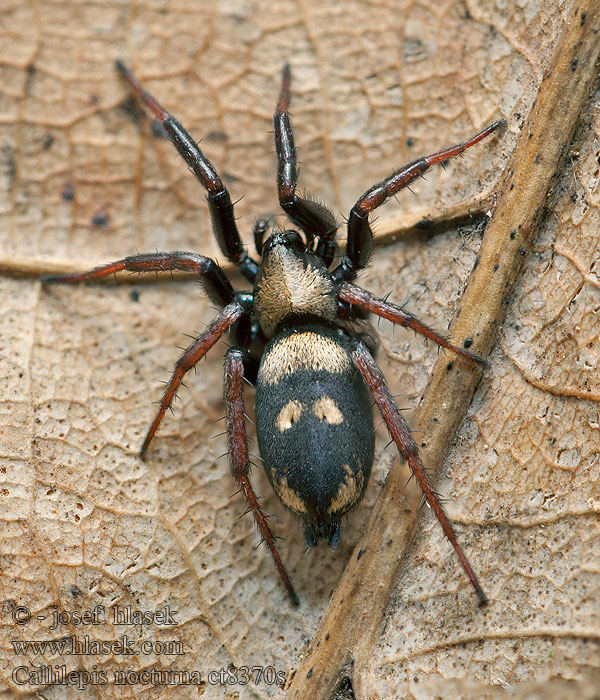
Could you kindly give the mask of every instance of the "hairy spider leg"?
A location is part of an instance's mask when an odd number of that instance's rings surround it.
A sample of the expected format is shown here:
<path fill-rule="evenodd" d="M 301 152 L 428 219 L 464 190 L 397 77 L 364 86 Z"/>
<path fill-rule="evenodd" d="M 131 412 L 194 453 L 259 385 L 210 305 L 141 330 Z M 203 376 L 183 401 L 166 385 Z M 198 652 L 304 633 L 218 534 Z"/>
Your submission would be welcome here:
<path fill-rule="evenodd" d="M 394 304 L 382 299 L 359 287 L 343 281 L 338 288 L 338 295 L 339 299 L 380 316 L 395 323 L 411 329 L 436 343 L 436 344 L 457 354 L 486 366 L 488 364 L 486 360 L 464 349 L 454 346 L 443 336 L 437 333 L 400 307 Z"/>
<path fill-rule="evenodd" d="M 390 197 L 408 185 L 432 166 L 460 154 L 494 132 L 498 128 L 506 124 L 506 120 L 502 119 L 493 123 L 465 142 L 442 150 L 434 154 L 422 157 L 404 166 L 373 186 L 359 198 L 351 210 L 348 221 L 346 254 L 333 272 L 334 279 L 350 281 L 356 277 L 358 271 L 365 268 L 371 256 L 373 244 L 373 234 L 369 224 L 369 216 L 372 211 L 381 205 Z"/>
<path fill-rule="evenodd" d="M 229 348 L 226 354 L 224 378 L 224 388 L 226 403 L 226 426 L 228 437 L 229 451 L 233 476 L 240 487 L 257 524 L 263 538 L 269 548 L 278 572 L 286 588 L 293 605 L 298 606 L 299 600 L 280 557 L 275 544 L 275 539 L 270 529 L 265 512 L 261 508 L 249 478 L 250 467 L 245 425 L 243 391 L 244 366 L 243 351 L 237 348 Z"/>
<path fill-rule="evenodd" d="M 202 152 L 193 138 L 176 119 L 165 110 L 142 86 L 135 76 L 121 61 L 117 60 L 116 65 L 134 91 L 161 123 L 172 143 L 191 169 L 193 173 L 208 193 L 208 202 L 214 234 L 221 250 L 228 260 L 237 265 L 241 273 L 250 281 L 254 281 L 258 270 L 258 264 L 249 257 L 244 247 L 235 222 L 234 209 L 230 196 L 215 168 Z"/>
<path fill-rule="evenodd" d="M 297 176 L 297 156 L 293 131 L 289 112 L 291 74 L 289 64 L 285 64 L 282 75 L 282 84 L 280 96 L 273 118 L 275 144 L 278 163 L 277 180 L 279 203 L 286 214 L 306 235 L 309 246 L 315 236 L 320 238 L 315 251 L 328 268 L 333 260 L 337 247 L 335 240 L 337 223 L 331 211 L 321 204 L 311 199 L 303 198 L 296 194 Z"/>
<path fill-rule="evenodd" d="M 136 254 L 96 268 L 85 273 L 43 276 L 40 281 L 45 284 L 68 283 L 75 283 L 99 279 L 121 271 L 128 271 L 133 273 L 158 272 L 178 270 L 200 274 L 202 285 L 211 301 L 222 307 L 234 301 L 235 291 L 221 268 L 211 259 L 194 253 L 181 251 Z"/>
<path fill-rule="evenodd" d="M 420 486 L 427 501 L 433 510 L 444 532 L 450 541 L 466 573 L 475 589 L 481 605 L 485 605 L 488 601 L 486 596 L 471 566 L 459 545 L 451 523 L 446 514 L 430 480 L 418 452 L 418 448 L 404 419 L 400 410 L 396 405 L 381 371 L 362 341 L 355 340 L 351 351 L 352 359 L 370 390 L 377 404 L 382 416 L 399 451 L 407 462 Z"/>
<path fill-rule="evenodd" d="M 163 394 L 157 414 L 146 436 L 139 454 L 144 457 L 166 411 L 169 407 L 185 374 L 194 367 L 197 363 L 219 339 L 245 312 L 243 306 L 235 300 L 223 309 L 208 327 L 206 331 L 199 335 L 186 349 L 176 363 L 175 368 Z"/>

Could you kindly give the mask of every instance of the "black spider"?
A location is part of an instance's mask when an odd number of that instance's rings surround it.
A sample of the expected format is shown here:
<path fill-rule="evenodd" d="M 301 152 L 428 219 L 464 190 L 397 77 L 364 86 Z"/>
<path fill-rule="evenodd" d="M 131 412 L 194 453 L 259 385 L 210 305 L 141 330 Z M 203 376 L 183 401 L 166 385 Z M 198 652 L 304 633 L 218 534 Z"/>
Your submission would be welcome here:
<path fill-rule="evenodd" d="M 296 194 L 297 157 L 288 109 L 290 94 L 290 68 L 284 66 L 281 93 L 273 119 L 278 165 L 277 179 L 279 202 L 289 219 L 301 230 L 275 231 L 264 241 L 269 222 L 261 219 L 253 228 L 260 264 L 248 256 L 238 232 L 231 198 L 220 177 L 185 129 L 142 87 L 130 70 L 119 61 L 117 66 L 134 91 L 159 119 L 169 138 L 207 192 L 212 225 L 221 251 L 254 286 L 252 293 L 235 291 L 220 267 L 213 260 L 191 252 L 162 252 L 134 255 L 82 274 L 45 277 L 44 283 L 79 282 L 101 278 L 119 271 L 144 272 L 179 270 L 197 273 L 210 300 L 223 309 L 204 333 L 200 334 L 180 356 L 160 403 L 160 407 L 140 450 L 143 457 L 183 378 L 227 330 L 231 332 L 235 345 L 226 351 L 225 372 L 226 423 L 233 476 L 241 488 L 293 603 L 299 602 L 278 552 L 273 535 L 250 482 L 242 383 L 244 377 L 256 383 L 256 433 L 266 473 L 281 502 L 303 521 L 306 545 L 311 548 L 320 538 L 337 548 L 341 538 L 340 518 L 361 500 L 368 481 L 373 460 L 374 436 L 370 393 L 374 398 L 399 450 L 408 463 L 483 604 L 487 599 L 455 536 L 454 531 L 427 476 L 416 445 L 371 354 L 369 333 L 359 332 L 358 325 L 372 313 L 412 329 L 452 352 L 485 364 L 481 358 L 452 344 L 396 305 L 376 297 L 351 283 L 369 261 L 374 243 L 368 215 L 431 166 L 461 153 L 496 130 L 504 121 L 497 121 L 464 143 L 411 162 L 368 190 L 354 205 L 348 218 L 346 250 L 339 264 L 330 271 L 337 249 L 335 217 L 324 205 Z"/>

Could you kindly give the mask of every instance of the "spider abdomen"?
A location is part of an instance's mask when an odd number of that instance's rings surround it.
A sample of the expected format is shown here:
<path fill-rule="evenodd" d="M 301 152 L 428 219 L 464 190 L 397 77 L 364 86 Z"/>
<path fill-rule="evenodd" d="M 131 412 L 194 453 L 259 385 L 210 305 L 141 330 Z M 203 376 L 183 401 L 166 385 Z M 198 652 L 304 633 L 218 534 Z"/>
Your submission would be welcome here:
<path fill-rule="evenodd" d="M 307 545 L 312 546 L 321 538 L 327 539 L 332 547 L 338 545 L 340 537 L 339 519 L 362 498 L 371 471 L 374 441 L 372 412 L 367 388 L 350 358 L 348 337 L 334 328 L 315 324 L 286 329 L 271 340 L 265 349 L 258 375 L 256 395 L 256 422 L 258 443 L 268 478 L 283 504 L 304 520 L 304 532 Z"/>

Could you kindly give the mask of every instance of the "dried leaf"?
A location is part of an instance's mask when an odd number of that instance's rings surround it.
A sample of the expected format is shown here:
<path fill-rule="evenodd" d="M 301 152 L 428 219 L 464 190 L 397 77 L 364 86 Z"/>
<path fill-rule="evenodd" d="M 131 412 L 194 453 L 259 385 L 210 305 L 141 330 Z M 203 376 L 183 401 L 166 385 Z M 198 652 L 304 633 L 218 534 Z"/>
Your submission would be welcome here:
<path fill-rule="evenodd" d="M 28 275 L 59 269 L 82 269 L 141 250 L 194 250 L 220 258 L 210 230 L 204 193 L 129 94 L 112 65 L 117 56 L 131 64 L 148 87 L 198 138 L 230 188 L 245 241 L 257 216 L 277 213 L 270 121 L 282 64 L 289 59 L 294 74 L 292 111 L 302 163 L 301 185 L 332 204 L 340 220 L 363 190 L 405 161 L 462 139 L 499 116 L 510 119 L 506 135 L 439 169 L 377 213 L 383 219 L 423 216 L 491 191 L 531 104 L 571 4 L 428 3 L 246 3 L 117 5 L 4 3 L 0 47 L 0 265 L 5 272 L 0 309 L 3 378 L 2 465 L 2 682 L 10 698 L 43 688 L 44 698 L 191 697 L 191 686 L 154 686 L 132 676 L 124 686 L 113 685 L 114 671 L 200 671 L 202 697 L 284 697 L 270 671 L 248 684 L 211 685 L 206 674 L 229 665 L 268 668 L 292 678 L 395 455 L 380 430 L 374 475 L 364 503 L 346 522 L 341 550 L 305 552 L 301 534 L 257 468 L 253 476 L 278 533 L 287 537 L 279 546 L 303 602 L 293 611 L 248 517 L 228 471 L 223 437 L 210 439 L 222 430 L 222 346 L 211 352 L 163 424 L 145 464 L 136 455 L 162 389 L 187 333 L 198 331 L 215 315 L 195 284 L 167 281 L 46 289 Z M 447 509 L 462 527 L 462 541 L 494 601 L 485 615 L 476 610 L 457 563 L 432 517 L 427 517 L 398 581 L 397 598 L 370 658 L 357 660 L 354 677 L 356 696 L 433 697 L 449 686 L 448 697 L 461 697 L 463 680 L 488 685 L 562 677 L 579 682 L 598 659 L 598 291 L 597 112 L 590 106 L 577 142 L 579 155 L 557 183 L 556 204 L 539 234 L 484 381 L 449 458 L 443 489 L 452 498 Z M 376 293 L 388 293 L 437 327 L 445 329 L 475 261 L 482 233 L 471 221 L 387 244 L 359 282 Z M 424 391 L 437 351 L 382 322 L 379 359 L 402 405 L 414 407 Z M 141 642 L 183 642 L 183 654 L 60 653 L 59 649 L 16 653 L 14 640 L 118 640 L 124 633 L 141 650 Z M 50 630 L 54 611 L 73 613 L 118 605 L 142 611 L 174 610 L 178 625 L 61 624 Z M 22 684 L 12 672 L 48 665 L 78 672 L 105 671 L 109 682 L 66 689 L 41 677 Z M 18 605 L 31 610 L 27 625 L 13 622 Z M 450 634 L 461 643 L 440 644 Z"/>

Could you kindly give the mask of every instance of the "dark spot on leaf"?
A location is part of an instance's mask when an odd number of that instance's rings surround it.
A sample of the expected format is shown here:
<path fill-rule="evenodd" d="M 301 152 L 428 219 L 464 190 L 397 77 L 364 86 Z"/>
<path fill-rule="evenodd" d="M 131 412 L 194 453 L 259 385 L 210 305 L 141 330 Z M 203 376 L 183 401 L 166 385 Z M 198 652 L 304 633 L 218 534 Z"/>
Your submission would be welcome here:
<path fill-rule="evenodd" d="M 72 201 L 74 198 L 74 194 L 75 194 L 73 185 L 70 183 L 66 183 L 62 191 L 62 197 L 64 201 Z"/>
<path fill-rule="evenodd" d="M 430 228 L 433 226 L 433 222 L 430 220 L 426 218 L 424 218 L 415 224 L 415 228 L 421 230 L 425 230 Z"/>
<path fill-rule="evenodd" d="M 228 138 L 227 134 L 223 132 L 219 131 L 210 131 L 205 137 L 206 141 L 218 143 L 223 143 L 227 142 Z"/>
<path fill-rule="evenodd" d="M 143 113 L 141 109 L 137 103 L 134 97 L 130 96 L 121 103 L 120 107 L 130 118 L 134 123 L 134 124 L 139 125 L 143 117 Z"/>
<path fill-rule="evenodd" d="M 93 226 L 98 227 L 104 227 L 108 226 L 109 221 L 109 217 L 106 213 L 102 211 L 97 211 L 93 216 L 91 222 Z"/>

